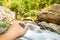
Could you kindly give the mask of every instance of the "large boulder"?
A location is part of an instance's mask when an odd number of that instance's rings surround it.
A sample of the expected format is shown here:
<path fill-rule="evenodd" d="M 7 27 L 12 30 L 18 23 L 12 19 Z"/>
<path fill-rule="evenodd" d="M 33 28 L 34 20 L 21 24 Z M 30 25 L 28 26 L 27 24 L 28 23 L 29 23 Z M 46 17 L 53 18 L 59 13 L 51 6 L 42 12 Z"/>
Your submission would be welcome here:
<path fill-rule="evenodd" d="M 2 6 L 0 6 L 0 34 L 3 34 L 5 31 L 6 33 L 6 31 L 10 25 L 11 22 L 15 19 L 15 15 L 14 12 L 10 11 L 9 9 Z"/>
<path fill-rule="evenodd" d="M 11 22 L 15 17 L 15 16 L 14 12 L 10 11 L 9 9 L 2 6 L 0 6 L 0 21 L 9 22 Z"/>
<path fill-rule="evenodd" d="M 52 23 L 60 24 L 60 5 L 56 4 L 55 4 L 53 5 L 52 5 L 47 8 L 42 9 L 39 13 L 38 12 L 37 19 L 40 21 L 44 21 Z"/>

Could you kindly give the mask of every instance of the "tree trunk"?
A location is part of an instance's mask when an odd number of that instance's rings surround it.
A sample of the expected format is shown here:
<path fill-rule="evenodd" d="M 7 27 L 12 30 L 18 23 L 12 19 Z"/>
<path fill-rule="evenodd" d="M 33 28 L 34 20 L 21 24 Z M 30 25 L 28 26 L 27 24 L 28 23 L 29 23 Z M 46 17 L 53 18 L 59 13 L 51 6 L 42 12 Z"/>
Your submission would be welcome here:
<path fill-rule="evenodd" d="M 15 18 L 17 21 L 18 10 L 16 8 L 15 13 Z"/>

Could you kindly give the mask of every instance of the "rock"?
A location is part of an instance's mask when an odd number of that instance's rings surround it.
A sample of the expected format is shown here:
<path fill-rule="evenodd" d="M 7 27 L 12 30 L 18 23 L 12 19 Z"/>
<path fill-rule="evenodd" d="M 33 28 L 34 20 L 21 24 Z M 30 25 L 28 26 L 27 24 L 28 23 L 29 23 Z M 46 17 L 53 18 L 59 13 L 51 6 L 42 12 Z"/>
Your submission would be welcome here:
<path fill-rule="evenodd" d="M 41 22 L 38 23 L 38 24 L 40 27 L 40 29 L 47 30 L 54 31 L 55 33 L 54 29 L 49 26 L 47 22 L 43 21 Z"/>
<path fill-rule="evenodd" d="M 38 25 L 42 28 L 40 29 L 49 30 L 60 34 L 60 25 L 59 25 L 52 23 L 48 23 L 44 21 L 38 23 Z"/>
<path fill-rule="evenodd" d="M 10 11 L 9 9 L 2 6 L 0 6 L 0 34 L 4 33 L 5 31 L 6 33 L 7 28 L 11 25 L 9 23 L 13 20 L 15 19 L 15 15 L 14 12 Z"/>
<path fill-rule="evenodd" d="M 7 30 L 7 28 L 0 28 L 0 35 L 6 32 Z"/>
<path fill-rule="evenodd" d="M 22 20 L 23 21 L 32 21 L 32 18 L 31 17 L 27 17 Z"/>
<path fill-rule="evenodd" d="M 14 20 L 15 16 L 14 12 L 10 11 L 9 9 L 2 6 L 0 6 L 0 21 L 8 22 L 12 22 L 10 21 Z"/>
<path fill-rule="evenodd" d="M 2 34 L 7 31 L 8 27 L 9 29 L 10 24 L 5 22 L 0 22 L 0 34 Z"/>
<path fill-rule="evenodd" d="M 47 8 L 42 9 L 37 15 L 37 19 L 40 21 L 44 21 L 57 24 L 60 24 L 60 5 L 56 4 L 54 5 L 52 5 Z"/>
<path fill-rule="evenodd" d="M 47 24 L 52 28 L 58 33 L 60 34 L 60 25 L 55 24 L 51 23 Z"/>

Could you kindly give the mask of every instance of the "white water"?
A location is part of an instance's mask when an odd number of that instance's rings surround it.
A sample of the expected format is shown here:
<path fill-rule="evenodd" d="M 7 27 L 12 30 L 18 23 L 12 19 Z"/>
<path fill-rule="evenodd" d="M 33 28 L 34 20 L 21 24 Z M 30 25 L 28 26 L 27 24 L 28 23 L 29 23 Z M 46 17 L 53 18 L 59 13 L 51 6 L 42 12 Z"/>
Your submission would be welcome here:
<path fill-rule="evenodd" d="M 35 25 L 36 24 L 30 23 L 29 21 L 26 25 L 29 25 L 30 28 L 32 28 L 27 30 L 26 34 L 24 35 L 25 36 L 16 40 L 60 40 L 60 35 L 56 33 L 52 32 L 48 30 L 41 30 L 39 27 L 39 26 Z M 32 30 L 31 30 L 32 29 Z"/>

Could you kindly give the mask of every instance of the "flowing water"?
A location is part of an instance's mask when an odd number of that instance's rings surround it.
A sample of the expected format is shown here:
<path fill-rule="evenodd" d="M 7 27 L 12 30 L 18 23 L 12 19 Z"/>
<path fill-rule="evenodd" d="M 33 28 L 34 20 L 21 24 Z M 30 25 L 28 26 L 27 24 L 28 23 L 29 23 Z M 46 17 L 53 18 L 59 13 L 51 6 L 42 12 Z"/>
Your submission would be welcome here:
<path fill-rule="evenodd" d="M 24 24 L 28 25 L 29 28 L 24 36 L 24 37 L 16 39 L 17 40 L 60 40 L 60 35 L 56 33 L 52 32 L 48 30 L 44 30 L 40 29 L 40 26 L 36 26 L 38 25 L 31 23 L 33 22 L 28 22 Z"/>
<path fill-rule="evenodd" d="M 27 23 L 23 23 L 29 27 L 29 28 L 26 33 L 22 38 L 18 38 L 15 40 L 60 40 L 60 34 L 53 32 L 52 32 L 48 30 L 43 30 L 39 28 L 41 27 L 32 22 L 25 22 Z M 6 27 L 5 29 L 4 26 L 8 27 L 7 26 L 11 25 L 10 24 L 2 22 L 1 21 L 0 26 L 3 24 L 4 25 L 3 28 L 1 26 L 0 29 L 0 34 L 4 33 L 6 31 Z M 6 25 L 6 24 L 7 24 L 8 25 Z"/>

